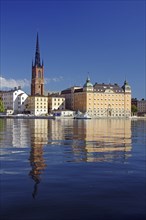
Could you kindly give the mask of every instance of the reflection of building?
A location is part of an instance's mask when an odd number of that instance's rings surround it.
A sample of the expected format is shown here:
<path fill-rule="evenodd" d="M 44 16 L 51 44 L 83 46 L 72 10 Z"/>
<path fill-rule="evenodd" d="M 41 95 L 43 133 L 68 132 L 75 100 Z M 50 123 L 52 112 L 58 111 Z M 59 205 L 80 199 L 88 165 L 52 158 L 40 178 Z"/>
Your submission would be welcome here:
<path fill-rule="evenodd" d="M 131 156 L 131 120 L 127 119 L 123 120 L 124 119 L 113 119 L 79 120 L 61 120 L 49 120 L 48 125 L 48 145 L 54 145 L 54 151 L 57 146 L 57 155 L 52 155 L 56 157 L 59 153 L 65 159 L 63 160 L 79 162 L 81 161 L 90 162 L 121 161 L 124 162 L 127 158 Z"/>
<path fill-rule="evenodd" d="M 48 120 L 45 120 L 38 119 L 34 120 L 31 120 L 31 125 L 30 123 L 31 131 L 31 145 L 30 158 L 29 158 L 32 169 L 29 174 L 35 182 L 34 186 L 34 190 L 32 194 L 35 199 L 38 189 L 38 185 L 40 182 L 40 176 L 43 170 L 45 169 L 46 165 L 45 161 L 43 157 L 43 147 L 48 141 Z"/>
<path fill-rule="evenodd" d="M 37 145 L 40 144 L 43 146 L 45 144 L 47 144 L 48 138 L 48 120 L 42 119 L 34 119 L 36 120 L 31 120 L 30 126 L 31 128 L 31 145 L 35 146 L 39 146 Z"/>
<path fill-rule="evenodd" d="M 63 124 L 65 123 L 65 120 L 51 120 L 49 121 L 48 130 L 48 136 L 49 144 L 54 143 L 54 141 L 63 140 L 64 138 L 64 128 Z"/>
<path fill-rule="evenodd" d="M 23 119 L 19 120 L 20 119 L 9 119 L 9 118 L 5 121 L 5 125 L 7 128 L 7 133 L 3 133 L 7 136 L 5 137 L 4 138 L 4 146 L 7 147 L 12 145 L 13 147 L 22 148 L 28 147 L 30 144 L 30 135 L 29 137 L 30 131 L 28 121 Z"/>
<path fill-rule="evenodd" d="M 80 140 L 80 138 L 84 140 L 84 149 L 85 147 L 84 155 L 87 161 L 101 161 L 121 159 L 125 160 L 127 157 L 131 155 L 131 121 L 129 120 L 115 120 L 117 119 L 109 120 L 105 120 L 99 119 L 101 120 L 76 121 L 77 125 L 75 126 L 74 135 L 76 138 L 78 133 L 78 137 Z M 75 143 L 72 149 L 76 151 L 74 152 L 80 151 L 80 147 L 77 148 L 76 143 L 77 145 L 77 141 L 75 139 Z M 81 149 L 82 149 L 83 152 L 83 146 Z"/>

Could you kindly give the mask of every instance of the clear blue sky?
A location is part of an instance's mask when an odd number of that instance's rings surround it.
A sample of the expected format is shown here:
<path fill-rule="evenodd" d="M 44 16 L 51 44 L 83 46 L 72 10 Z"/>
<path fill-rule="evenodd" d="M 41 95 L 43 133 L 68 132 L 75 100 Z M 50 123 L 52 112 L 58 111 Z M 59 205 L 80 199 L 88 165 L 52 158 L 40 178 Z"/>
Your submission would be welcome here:
<path fill-rule="evenodd" d="M 51 91 L 59 91 L 74 85 L 83 85 L 87 77 L 88 71 L 92 83 L 117 83 L 122 87 L 125 77 L 132 88 L 132 97 L 140 98 L 146 98 L 145 63 L 145 1 L 143 0 L 100 1 L 87 1 L 81 0 L 75 1 L 49 1 L 39 0 L 34 1 L 30 0 L 20 1 L 9 0 L 1 1 L 1 66 L 0 73 L 2 78 L 1 87 L 13 86 L 13 82 L 21 83 L 25 92 L 30 92 L 29 82 L 31 79 L 31 65 L 35 55 L 36 37 L 38 31 L 39 37 L 41 58 L 44 62 L 46 83 L 45 89 Z"/>

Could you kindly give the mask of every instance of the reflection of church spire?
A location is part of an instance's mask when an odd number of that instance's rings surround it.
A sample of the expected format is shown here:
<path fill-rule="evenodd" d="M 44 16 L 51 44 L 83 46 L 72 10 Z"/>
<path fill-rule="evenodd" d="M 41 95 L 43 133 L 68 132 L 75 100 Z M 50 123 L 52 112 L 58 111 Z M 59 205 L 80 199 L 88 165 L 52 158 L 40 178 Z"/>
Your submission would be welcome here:
<path fill-rule="evenodd" d="M 34 190 L 32 194 L 33 198 L 35 198 L 37 194 L 38 190 L 38 184 L 39 184 L 41 180 L 40 176 L 42 172 L 46 166 L 43 156 L 43 148 L 41 144 L 34 144 L 34 146 L 32 146 L 30 154 L 30 162 L 32 169 L 29 174 L 31 176 L 35 183 L 34 186 Z"/>

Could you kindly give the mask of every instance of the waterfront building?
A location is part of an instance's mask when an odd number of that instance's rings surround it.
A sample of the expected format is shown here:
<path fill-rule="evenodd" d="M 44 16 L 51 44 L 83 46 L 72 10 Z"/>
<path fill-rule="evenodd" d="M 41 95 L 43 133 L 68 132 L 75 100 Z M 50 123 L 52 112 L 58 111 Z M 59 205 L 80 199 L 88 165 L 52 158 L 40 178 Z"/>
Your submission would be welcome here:
<path fill-rule="evenodd" d="M 51 94 L 53 95 L 49 95 L 48 98 L 48 109 L 49 113 L 51 113 L 55 110 L 65 110 L 65 98 L 59 95 L 57 95 Z"/>
<path fill-rule="evenodd" d="M 137 101 L 137 105 L 138 115 L 146 115 L 146 100 L 142 99 L 143 100 L 139 100 Z"/>
<path fill-rule="evenodd" d="M 29 112 L 30 112 L 30 114 L 38 116 L 43 115 L 49 114 L 48 113 L 48 97 L 46 96 L 40 96 L 34 95 L 36 96 L 30 96 L 28 97 L 27 108 L 26 110 Z"/>
<path fill-rule="evenodd" d="M 37 35 L 36 48 L 35 56 L 35 60 L 34 64 L 32 60 L 32 71 L 31 88 L 31 94 L 32 96 L 37 95 L 42 95 L 40 96 L 44 95 L 44 69 L 43 60 L 41 64 L 40 57 L 40 53 L 39 42 L 38 33 Z"/>
<path fill-rule="evenodd" d="M 75 86 L 68 88 L 62 91 L 61 90 L 61 94 L 64 98 L 65 96 L 65 108 L 68 109 L 73 110 L 74 108 L 74 92 L 76 89 L 80 89 L 82 87 L 80 86 Z"/>
<path fill-rule="evenodd" d="M 2 91 L 0 92 L 1 96 L 4 106 L 6 112 L 10 112 L 15 114 L 22 113 L 25 111 L 28 95 L 22 90 L 21 89 L 20 85 L 18 88 L 16 86 L 14 89 L 7 91 Z"/>
<path fill-rule="evenodd" d="M 131 116 L 131 88 L 126 80 L 121 88 L 118 84 L 106 84 L 102 83 L 102 84 L 95 83 L 95 85 L 93 85 L 90 81 L 89 77 L 88 77 L 83 87 L 78 89 L 75 89 L 73 93 L 73 101 L 74 99 L 73 106 L 73 110 L 77 111 L 86 112 L 92 117 L 127 117 Z"/>

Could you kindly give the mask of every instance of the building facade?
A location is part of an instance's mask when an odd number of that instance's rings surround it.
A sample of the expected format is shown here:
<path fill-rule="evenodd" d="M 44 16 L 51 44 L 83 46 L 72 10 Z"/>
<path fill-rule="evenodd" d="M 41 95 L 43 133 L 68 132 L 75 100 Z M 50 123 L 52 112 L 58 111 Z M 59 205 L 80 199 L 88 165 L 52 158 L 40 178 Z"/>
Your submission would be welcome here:
<path fill-rule="evenodd" d="M 73 86 L 75 87 L 71 87 L 65 90 L 61 91 L 62 98 L 63 96 L 65 99 L 65 108 L 71 110 L 75 109 L 74 108 L 74 92 L 76 89 L 80 89 L 82 87 L 78 86 Z"/>
<path fill-rule="evenodd" d="M 146 115 L 146 100 L 142 99 L 143 100 L 139 100 L 137 101 L 137 105 L 138 115 Z"/>
<path fill-rule="evenodd" d="M 73 110 L 77 111 L 86 112 L 92 117 L 130 117 L 131 115 L 131 88 L 127 82 L 126 80 L 121 88 L 119 85 L 115 84 L 101 84 L 95 83 L 94 87 L 92 83 L 91 83 L 89 78 L 87 78 L 86 82 L 82 88 L 76 89 L 75 89 L 73 94 L 74 98 L 73 99 L 74 101 Z"/>
<path fill-rule="evenodd" d="M 32 61 L 32 71 L 31 88 L 31 96 L 38 95 L 39 95 L 43 96 L 44 94 L 44 67 L 43 62 L 43 60 L 41 65 L 40 56 L 39 42 L 38 35 L 37 33 L 36 49 L 35 56 L 35 60 L 34 64 Z"/>
<path fill-rule="evenodd" d="M 35 95 L 37 96 L 29 96 L 28 98 L 27 107 L 27 111 L 31 114 L 37 116 L 43 115 L 47 115 L 48 113 L 48 97 L 46 96 L 39 96 Z"/>
<path fill-rule="evenodd" d="M 55 110 L 65 110 L 65 98 L 61 96 L 57 95 L 59 96 L 50 95 L 49 97 L 48 95 L 48 109 L 49 113 L 51 113 Z"/>
<path fill-rule="evenodd" d="M 17 88 L 16 86 L 14 89 L 7 91 L 1 91 L 1 96 L 4 106 L 4 107 L 7 112 L 10 111 L 11 111 L 11 115 L 12 113 L 16 114 L 20 113 L 24 113 L 26 107 L 28 95 L 23 91 L 22 91 L 20 86 Z"/>

